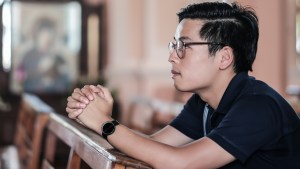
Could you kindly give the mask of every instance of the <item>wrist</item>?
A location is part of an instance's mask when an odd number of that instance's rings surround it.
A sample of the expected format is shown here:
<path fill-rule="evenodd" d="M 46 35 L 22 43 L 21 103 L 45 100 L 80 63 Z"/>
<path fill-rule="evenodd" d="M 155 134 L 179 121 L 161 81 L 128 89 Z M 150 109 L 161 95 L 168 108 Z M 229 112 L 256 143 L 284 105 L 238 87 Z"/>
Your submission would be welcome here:
<path fill-rule="evenodd" d="M 97 132 L 98 134 L 102 135 L 102 125 L 107 122 L 115 120 L 114 119 L 110 117 L 106 117 L 104 118 L 103 118 L 97 122 L 93 128 L 93 130 Z"/>
<path fill-rule="evenodd" d="M 102 137 L 108 141 L 108 138 L 107 137 L 111 135 L 115 132 L 116 128 L 119 124 L 120 123 L 116 120 L 110 120 L 112 121 L 108 121 L 104 123 L 103 123 L 101 128 L 102 130 Z"/>

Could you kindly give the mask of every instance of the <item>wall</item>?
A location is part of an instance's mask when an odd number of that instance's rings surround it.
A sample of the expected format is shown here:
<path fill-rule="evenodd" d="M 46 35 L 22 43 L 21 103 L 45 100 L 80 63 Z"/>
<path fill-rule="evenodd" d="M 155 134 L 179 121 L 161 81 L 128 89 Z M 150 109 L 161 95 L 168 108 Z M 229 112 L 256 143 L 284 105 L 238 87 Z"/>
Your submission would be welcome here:
<path fill-rule="evenodd" d="M 167 60 L 168 58 L 168 52 L 167 45 L 169 41 L 172 41 L 177 23 L 178 23 L 176 13 L 181 8 L 194 1 L 184 0 L 166 0 L 162 1 L 158 0 L 121 0 L 107 0 L 108 14 L 108 25 L 109 29 L 108 36 L 108 53 L 109 63 L 105 73 L 111 88 L 117 90 L 125 111 L 131 98 L 138 95 L 150 97 L 160 97 L 164 99 L 174 99 L 174 89 L 170 71 L 170 65 Z M 293 0 L 284 1 L 280 0 L 265 1 L 257 0 L 238 0 L 242 5 L 249 5 L 255 9 L 260 21 L 260 36 L 257 57 L 252 74 L 258 79 L 265 81 L 276 90 L 285 95 L 286 84 L 293 83 L 291 79 L 295 79 L 291 72 L 295 74 L 298 70 L 293 68 L 293 58 L 295 54 L 292 52 L 293 48 L 293 22 L 292 15 L 289 11 L 294 9 Z M 186 100 L 186 96 L 181 100 Z"/>
<path fill-rule="evenodd" d="M 271 85 L 273 88 L 281 93 L 284 93 L 285 87 L 285 61 L 283 57 L 284 48 L 283 44 L 283 24 L 282 26 L 284 7 L 284 1 L 278 0 L 273 0 L 271 4 L 270 1 L 263 1 L 255 0 L 250 2 L 253 7 L 256 11 L 259 18 L 260 36 L 258 47 L 258 51 L 256 60 L 254 64 L 254 69 L 253 74 L 256 78 L 264 81 Z"/>
<path fill-rule="evenodd" d="M 174 89 L 172 82 L 170 71 L 170 65 L 167 60 L 168 58 L 168 51 L 167 46 L 168 42 L 172 40 L 175 29 L 178 22 L 177 17 L 175 13 L 183 6 L 184 6 L 188 3 L 182 0 L 180 1 L 166 0 L 162 1 L 154 0 L 124 0 L 120 1 L 116 0 L 109 0 L 107 3 L 109 17 L 108 22 L 109 31 L 108 38 L 109 47 L 108 52 L 109 63 L 107 67 L 106 76 L 109 81 L 109 86 L 113 89 L 117 89 L 119 98 L 121 99 L 123 107 L 126 111 L 127 106 L 133 97 L 143 95 L 141 96 L 152 97 L 154 92 L 158 87 L 165 86 L 164 88 L 168 90 L 163 93 L 164 97 L 170 98 Z"/>

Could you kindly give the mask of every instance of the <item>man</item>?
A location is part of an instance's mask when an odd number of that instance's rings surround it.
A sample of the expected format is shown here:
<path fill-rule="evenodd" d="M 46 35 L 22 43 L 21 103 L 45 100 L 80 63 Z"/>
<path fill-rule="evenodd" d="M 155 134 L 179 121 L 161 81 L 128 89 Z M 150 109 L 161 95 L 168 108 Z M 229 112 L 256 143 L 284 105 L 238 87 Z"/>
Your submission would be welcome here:
<path fill-rule="evenodd" d="M 258 21 L 257 17 L 252 9 L 242 7 L 236 4 L 229 5 L 225 3 L 214 2 L 189 5 L 178 13 L 179 19 L 179 24 L 176 30 L 174 41 L 169 44 L 170 53 L 169 61 L 172 65 L 172 73 L 175 87 L 181 91 L 193 92 L 194 94 L 187 102 L 179 116 L 169 125 L 157 133 L 148 137 L 139 135 L 115 121 L 111 117 L 113 100 L 107 88 L 100 86 L 86 86 L 82 89 L 75 89 L 72 95 L 68 99 L 67 111 L 70 118 L 76 119 L 81 123 L 99 133 L 118 149 L 135 158 L 145 161 L 155 168 L 170 169 L 232 168 L 271 169 L 277 168 L 292 169 L 300 168 L 300 121 L 293 109 L 280 95 L 265 83 L 248 76 L 248 71 L 252 71 L 252 65 L 256 56 L 258 36 Z"/>

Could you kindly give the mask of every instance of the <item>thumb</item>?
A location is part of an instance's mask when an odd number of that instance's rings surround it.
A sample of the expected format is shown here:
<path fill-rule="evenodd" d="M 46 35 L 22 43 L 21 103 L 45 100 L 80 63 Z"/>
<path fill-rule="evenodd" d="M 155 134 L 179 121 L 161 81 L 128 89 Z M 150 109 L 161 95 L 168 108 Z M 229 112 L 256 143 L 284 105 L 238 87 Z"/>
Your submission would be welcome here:
<path fill-rule="evenodd" d="M 99 96 L 103 98 L 104 96 L 102 89 L 97 86 L 97 87 L 93 85 L 90 85 L 90 87 L 92 90 L 94 92 L 99 94 Z"/>
<path fill-rule="evenodd" d="M 102 90 L 104 97 L 104 99 L 108 102 L 112 104 L 113 102 L 113 98 L 110 91 L 109 92 L 108 88 L 106 88 L 100 85 L 97 85 L 97 87 L 98 87 Z"/>

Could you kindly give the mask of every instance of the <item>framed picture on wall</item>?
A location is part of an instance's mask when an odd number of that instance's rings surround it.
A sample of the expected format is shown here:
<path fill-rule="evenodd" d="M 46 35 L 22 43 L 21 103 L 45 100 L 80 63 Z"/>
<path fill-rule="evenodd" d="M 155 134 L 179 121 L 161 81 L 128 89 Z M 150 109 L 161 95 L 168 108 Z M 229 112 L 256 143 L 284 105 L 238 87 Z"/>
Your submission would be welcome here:
<path fill-rule="evenodd" d="M 63 93 L 72 90 L 74 84 L 78 78 L 78 66 L 81 44 L 81 5 L 76 1 L 60 3 L 49 3 L 10 1 L 11 17 L 11 66 L 10 87 L 12 92 L 17 93 L 23 92 L 40 93 Z"/>

